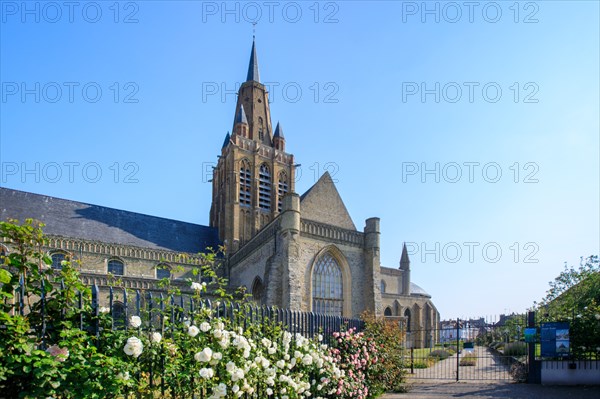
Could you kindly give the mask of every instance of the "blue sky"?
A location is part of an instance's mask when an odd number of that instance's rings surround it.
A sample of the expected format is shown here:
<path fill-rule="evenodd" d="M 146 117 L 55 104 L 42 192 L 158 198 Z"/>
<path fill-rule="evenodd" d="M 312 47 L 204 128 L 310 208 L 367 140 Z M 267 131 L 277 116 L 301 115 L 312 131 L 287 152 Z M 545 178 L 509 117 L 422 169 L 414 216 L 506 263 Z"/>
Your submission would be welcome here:
<path fill-rule="evenodd" d="M 599 156 L 599 9 L 596 1 L 474 2 L 472 7 L 460 2 L 212 2 L 190 1 L 78 2 L 1 2 L 0 36 L 1 109 L 0 126 L 1 186 L 207 225 L 212 190 L 206 172 L 214 163 L 234 115 L 236 84 L 245 79 L 252 37 L 252 22 L 257 20 L 256 35 L 261 81 L 270 84 L 272 119 L 284 127 L 288 149 L 303 166 L 295 188 L 301 194 L 329 169 L 359 230 L 368 216 L 382 218 L 382 265 L 398 268 L 402 242 L 410 243 L 413 281 L 431 293 L 443 318 L 523 311 L 543 296 L 548 284 L 562 269 L 564 262 L 577 263 L 581 255 L 599 254 Z"/>

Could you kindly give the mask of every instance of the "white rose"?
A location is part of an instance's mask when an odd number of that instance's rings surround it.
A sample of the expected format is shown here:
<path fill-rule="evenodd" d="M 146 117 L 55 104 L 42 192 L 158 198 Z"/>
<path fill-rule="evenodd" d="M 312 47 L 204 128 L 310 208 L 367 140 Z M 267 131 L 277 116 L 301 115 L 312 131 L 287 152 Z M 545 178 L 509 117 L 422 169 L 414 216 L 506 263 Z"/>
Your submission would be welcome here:
<path fill-rule="evenodd" d="M 192 338 L 198 335 L 199 331 L 198 327 L 197 327 L 193 325 L 188 328 L 188 335 L 192 337 Z"/>
<path fill-rule="evenodd" d="M 313 357 L 307 354 L 302 359 L 302 363 L 305 365 L 311 365 L 313 362 Z"/>
<path fill-rule="evenodd" d="M 231 380 L 234 382 L 243 379 L 245 374 L 243 370 L 238 368 L 232 373 Z"/>
<path fill-rule="evenodd" d="M 143 345 L 141 341 L 136 337 L 129 337 L 123 349 L 124 351 L 127 355 L 136 357 L 136 358 L 140 356 L 143 350 Z"/>
<path fill-rule="evenodd" d="M 160 342 L 162 338 L 161 334 L 158 332 L 152 332 L 150 336 L 150 341 L 154 343 L 160 343 Z"/>
<path fill-rule="evenodd" d="M 126 372 L 123 373 L 123 372 L 118 373 L 117 378 L 124 380 L 129 380 L 130 378 L 129 372 L 126 371 Z"/>
<path fill-rule="evenodd" d="M 206 347 L 200 352 L 196 353 L 194 357 L 196 361 L 201 362 L 208 362 L 211 360 L 212 356 L 212 351 L 210 348 Z"/>
<path fill-rule="evenodd" d="M 110 309 L 106 307 L 102 306 L 99 309 L 99 313 L 109 313 Z"/>
<path fill-rule="evenodd" d="M 139 316 L 131 316 L 130 319 L 129 323 L 132 328 L 137 328 L 141 326 L 141 320 Z"/>
<path fill-rule="evenodd" d="M 191 285 L 191 289 L 197 291 L 201 290 L 202 287 L 201 286 L 198 282 L 192 282 Z"/>
<path fill-rule="evenodd" d="M 213 377 L 214 375 L 214 370 L 211 368 L 202 368 L 200 371 L 200 376 L 205 379 L 209 379 Z"/>
<path fill-rule="evenodd" d="M 204 332 L 206 332 L 210 330 L 211 328 L 210 324 L 207 322 L 202 322 L 200 325 L 200 330 Z"/>

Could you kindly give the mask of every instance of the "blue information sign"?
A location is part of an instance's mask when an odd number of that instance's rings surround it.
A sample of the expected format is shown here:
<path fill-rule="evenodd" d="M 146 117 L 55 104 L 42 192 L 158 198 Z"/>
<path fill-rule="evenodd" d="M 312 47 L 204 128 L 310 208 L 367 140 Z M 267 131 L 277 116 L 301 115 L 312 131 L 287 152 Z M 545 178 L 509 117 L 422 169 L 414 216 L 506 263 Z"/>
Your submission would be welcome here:
<path fill-rule="evenodd" d="M 569 336 L 569 328 L 570 326 L 568 322 L 553 322 L 549 323 L 543 323 L 541 326 L 541 357 L 567 357 L 570 351 Z"/>

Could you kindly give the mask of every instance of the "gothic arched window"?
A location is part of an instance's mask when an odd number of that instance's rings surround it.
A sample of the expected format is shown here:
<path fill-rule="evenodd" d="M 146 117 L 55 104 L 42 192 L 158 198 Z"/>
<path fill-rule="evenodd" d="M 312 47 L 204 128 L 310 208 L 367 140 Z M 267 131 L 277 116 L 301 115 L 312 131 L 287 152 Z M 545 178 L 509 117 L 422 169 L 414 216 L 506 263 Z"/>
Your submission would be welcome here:
<path fill-rule="evenodd" d="M 159 279 L 163 279 L 165 278 L 170 279 L 171 277 L 171 267 L 165 263 L 161 263 L 156 266 L 156 278 Z"/>
<path fill-rule="evenodd" d="M 389 306 L 385 308 L 384 312 L 384 316 L 388 317 L 392 316 L 392 311 L 390 307 Z"/>
<path fill-rule="evenodd" d="M 63 252 L 55 252 L 51 254 L 52 263 L 51 266 L 54 269 L 58 270 L 62 269 L 62 261 L 66 260 L 67 254 Z"/>
<path fill-rule="evenodd" d="M 341 316 L 343 307 L 343 295 L 342 272 L 340 267 L 336 260 L 328 253 L 326 253 L 315 263 L 312 275 L 312 290 L 313 312 L 321 314 L 325 314 Z"/>
<path fill-rule="evenodd" d="M 245 160 L 241 162 L 240 172 L 240 176 L 239 199 L 240 205 L 245 206 L 251 206 L 251 184 L 252 176 L 250 166 L 248 162 Z"/>
<path fill-rule="evenodd" d="M 259 205 L 260 209 L 265 210 L 271 210 L 271 176 L 269 168 L 266 164 L 261 164 L 259 171 Z"/>
<path fill-rule="evenodd" d="M 288 192 L 289 188 L 288 181 L 286 173 L 282 171 L 279 175 L 278 180 L 278 211 L 281 212 L 282 210 L 282 206 L 283 198 Z"/>
<path fill-rule="evenodd" d="M 381 293 L 385 293 L 386 291 L 386 284 L 384 280 L 381 280 L 380 285 L 380 289 Z"/>
<path fill-rule="evenodd" d="M 255 302 L 259 305 L 262 304 L 264 291 L 264 287 L 261 279 L 257 276 L 254 280 L 252 287 L 252 297 Z"/>
<path fill-rule="evenodd" d="M 108 265 L 107 269 L 109 273 L 113 275 L 120 276 L 124 275 L 124 263 L 121 261 L 117 259 L 112 259 L 108 261 Z"/>
<path fill-rule="evenodd" d="M 411 313 L 409 309 L 406 309 L 404 313 L 405 320 L 406 326 L 406 332 L 411 332 Z"/>

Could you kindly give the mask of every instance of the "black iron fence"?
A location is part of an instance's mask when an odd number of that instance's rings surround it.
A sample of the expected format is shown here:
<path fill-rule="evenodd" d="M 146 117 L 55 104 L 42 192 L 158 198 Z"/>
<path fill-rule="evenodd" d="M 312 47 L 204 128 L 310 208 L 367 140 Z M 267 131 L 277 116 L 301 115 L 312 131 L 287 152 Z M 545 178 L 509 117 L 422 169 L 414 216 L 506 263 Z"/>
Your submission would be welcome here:
<path fill-rule="evenodd" d="M 103 329 L 118 330 L 130 328 L 129 323 L 132 316 L 139 316 L 141 324 L 137 329 L 146 333 L 160 332 L 163 339 L 173 338 L 177 330 L 183 330 L 200 320 L 195 320 L 200 309 L 211 317 L 229 320 L 232 329 L 261 325 L 277 325 L 284 330 L 294 334 L 298 333 L 308 338 L 314 338 L 320 333 L 323 337 L 323 343 L 331 344 L 333 340 L 333 333 L 350 329 L 361 331 L 365 328 L 364 320 L 263 306 L 258 306 L 252 303 L 229 303 L 188 293 L 170 294 L 159 292 L 132 290 L 119 287 L 99 287 L 94 284 L 91 288 L 91 298 L 80 292 L 75 293 L 76 313 L 76 320 L 71 319 L 79 329 L 99 338 Z M 21 278 L 12 308 L 12 314 L 31 315 L 36 317 L 31 321 L 32 333 L 37 335 L 40 349 L 45 350 L 59 333 L 55 323 L 65 317 L 67 309 L 61 309 L 57 318 L 55 308 L 53 314 L 49 313 L 49 305 L 53 299 L 46 295 L 51 291 L 42 283 L 39 293 L 31 304 L 31 297 L 27 298 L 24 280 Z M 159 367 L 154 367 L 144 372 L 148 384 L 166 397 L 171 391 L 163 376 L 168 358 L 164 352 Z M 267 385 L 255 387 L 253 395 L 244 394 L 243 398 L 262 398 L 266 396 Z M 208 397 L 207 393 L 203 391 L 194 397 L 201 398 Z M 62 289 L 58 292 L 64 292 L 64 285 L 61 281 Z M 107 326 L 105 316 L 111 321 Z M 98 346 L 102 340 L 96 340 Z"/>
<path fill-rule="evenodd" d="M 332 343 L 332 333 L 352 329 L 359 332 L 365 328 L 365 322 L 360 319 L 256 305 L 252 303 L 229 303 L 208 298 L 200 298 L 190 293 L 168 294 L 157 292 L 134 290 L 118 287 L 103 287 L 102 291 L 96 284 L 91 289 L 91 307 L 88 313 L 84 311 L 84 294 L 80 292 L 76 293 L 80 311 L 78 317 L 79 328 L 95 335 L 99 335 L 100 327 L 98 320 L 101 313 L 109 313 L 112 329 L 126 328 L 130 316 L 139 316 L 143 322 L 141 331 L 158 331 L 166 333 L 173 332 L 177 325 L 193 324 L 196 311 L 201 308 L 210 310 L 211 317 L 230 319 L 233 327 L 246 327 L 250 324 L 274 323 L 279 325 L 285 330 L 293 334 L 298 333 L 308 338 L 314 338 L 321 333 L 324 343 Z M 46 349 L 46 339 L 48 331 L 54 328 L 46 319 L 46 305 L 47 299 L 45 285 L 42 284 L 38 304 L 41 316 L 38 333 L 42 349 Z M 25 303 L 26 295 L 24 282 L 22 278 L 13 311 L 22 315 L 29 312 L 29 304 Z M 64 291 L 64 285 L 61 281 L 61 285 Z M 62 309 L 63 316 L 66 309 Z"/>

